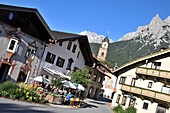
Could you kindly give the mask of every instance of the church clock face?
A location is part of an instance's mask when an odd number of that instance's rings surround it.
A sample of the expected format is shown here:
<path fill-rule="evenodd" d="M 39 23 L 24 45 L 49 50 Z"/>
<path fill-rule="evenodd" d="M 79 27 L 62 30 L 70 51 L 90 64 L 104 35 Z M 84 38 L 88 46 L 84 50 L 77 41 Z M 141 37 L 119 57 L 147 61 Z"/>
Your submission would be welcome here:
<path fill-rule="evenodd" d="M 14 15 L 13 14 L 11 11 L 9 15 L 9 20 L 12 20 Z"/>

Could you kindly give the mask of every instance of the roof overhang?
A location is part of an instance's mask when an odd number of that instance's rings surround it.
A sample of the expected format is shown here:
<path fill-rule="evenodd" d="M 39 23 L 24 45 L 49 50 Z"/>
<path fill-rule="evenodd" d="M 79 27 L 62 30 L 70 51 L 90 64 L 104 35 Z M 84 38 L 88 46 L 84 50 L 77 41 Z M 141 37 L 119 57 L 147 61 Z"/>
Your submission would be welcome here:
<path fill-rule="evenodd" d="M 4 22 L 16 28 L 20 27 L 22 31 L 31 35 L 43 41 L 48 41 L 50 39 L 54 39 L 50 29 L 40 14 L 37 9 L 32 8 L 28 8 L 15 6 L 4 5 L 0 4 L 0 21 Z M 13 17 L 10 21 L 9 16 L 9 15 L 12 11 L 13 15 Z"/>

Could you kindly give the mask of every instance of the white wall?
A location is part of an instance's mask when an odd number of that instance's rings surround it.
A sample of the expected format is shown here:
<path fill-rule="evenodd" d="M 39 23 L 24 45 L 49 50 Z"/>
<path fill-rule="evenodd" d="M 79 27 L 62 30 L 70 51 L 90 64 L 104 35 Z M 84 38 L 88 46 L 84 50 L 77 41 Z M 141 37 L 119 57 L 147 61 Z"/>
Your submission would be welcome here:
<path fill-rule="evenodd" d="M 72 42 L 72 45 L 70 50 L 67 49 L 67 44 L 68 46 L 69 41 L 66 41 L 62 43 L 62 46 L 58 46 L 60 45 L 57 43 L 54 45 L 47 47 L 46 48 L 43 56 L 42 61 L 40 68 L 40 72 L 39 75 L 43 74 L 44 72 L 42 68 L 44 67 L 44 66 L 54 70 L 56 70 L 65 74 L 67 73 L 67 70 L 66 70 L 68 62 L 68 59 L 72 58 L 74 61 L 71 66 L 71 73 L 74 68 L 76 65 L 76 67 L 81 69 L 81 67 L 82 69 L 85 63 L 83 56 L 81 52 L 80 53 L 78 59 L 77 56 L 78 52 L 80 51 L 79 44 L 78 40 L 76 40 Z M 55 59 L 53 64 L 46 62 L 45 60 L 48 52 L 52 53 L 57 56 L 55 58 Z M 58 57 L 62 57 L 61 58 L 65 59 L 65 61 L 63 67 L 60 67 L 56 66 L 56 64 Z M 77 46 L 75 53 L 72 52 L 72 50 L 75 43 Z"/>
<path fill-rule="evenodd" d="M 120 75 L 119 75 L 116 88 L 117 88 L 117 92 L 116 92 L 112 101 L 112 105 L 115 106 L 119 105 L 116 102 L 118 94 L 121 94 L 121 97 L 119 103 L 120 105 L 123 97 L 121 90 L 120 90 L 122 85 L 120 84 L 119 83 L 121 77 L 127 77 L 126 80 L 125 84 L 130 85 L 131 85 L 132 78 L 135 78 L 136 76 L 135 71 L 136 73 L 136 68 L 132 68 L 134 69 L 131 69 L 125 72 Z M 156 110 L 158 103 L 151 103 L 150 101 L 146 100 L 142 100 L 139 98 L 137 98 L 136 101 L 135 107 L 139 110 L 136 112 L 141 113 L 155 113 L 156 111 Z M 162 87 L 164 84 L 160 82 L 155 82 L 151 80 L 147 80 L 137 79 L 135 85 L 137 87 L 143 88 L 159 92 L 161 92 L 162 88 Z M 170 72 L 170 57 L 166 57 L 168 58 L 164 58 L 159 60 L 155 60 L 154 62 L 161 62 L 160 70 L 161 69 L 162 70 L 169 70 Z M 144 102 L 147 102 L 149 105 L 147 110 L 143 109 L 143 106 Z M 146 65 L 142 65 L 139 67 L 144 67 L 151 68 L 151 64 L 153 63 L 148 63 L 146 67 Z M 126 106 L 125 104 L 124 108 L 128 107 L 129 103 L 129 98 L 128 100 L 129 96 L 127 99 Z M 152 82 L 152 87 L 150 88 L 148 88 L 148 83 L 151 82 Z M 170 111 L 168 110 L 167 110 L 167 113 Z"/>

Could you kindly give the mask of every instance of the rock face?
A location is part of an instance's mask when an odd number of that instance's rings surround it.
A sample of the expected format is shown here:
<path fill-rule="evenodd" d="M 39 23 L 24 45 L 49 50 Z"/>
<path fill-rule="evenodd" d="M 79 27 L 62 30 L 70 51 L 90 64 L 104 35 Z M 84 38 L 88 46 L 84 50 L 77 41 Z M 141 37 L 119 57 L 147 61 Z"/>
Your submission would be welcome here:
<path fill-rule="evenodd" d="M 87 35 L 88 39 L 90 43 L 97 43 L 101 44 L 101 43 L 105 37 L 103 35 L 99 35 L 93 32 L 87 31 L 82 31 L 82 32 L 78 34 L 83 35 Z M 109 39 L 110 43 L 113 43 L 113 40 L 111 39 Z"/>
<path fill-rule="evenodd" d="M 144 56 L 160 51 L 160 48 L 166 47 L 164 48 L 170 48 L 170 16 L 168 16 L 164 21 L 158 16 L 160 15 L 156 15 L 151 21 L 150 24 L 143 26 L 138 27 L 136 32 L 134 32 L 128 33 L 124 36 L 117 42 L 112 43 L 109 45 L 108 52 L 106 59 L 106 60 L 110 62 L 114 65 L 116 63 L 118 63 L 118 66 L 120 66 L 128 62 Z M 92 50 L 96 52 L 96 51 L 92 49 L 95 48 L 96 44 L 91 44 Z"/>
<path fill-rule="evenodd" d="M 157 13 L 156 17 L 153 17 L 153 18 L 149 25 L 142 26 L 138 27 L 137 31 L 135 32 L 128 33 L 120 39 L 117 41 L 123 41 L 133 39 L 137 40 L 135 41 L 138 42 L 145 42 L 144 46 L 145 45 L 150 44 L 153 44 L 156 49 L 158 45 L 159 46 L 161 42 L 169 43 L 170 41 L 169 39 L 166 39 L 163 37 L 167 35 L 170 36 L 170 16 L 163 21 L 159 16 Z"/>

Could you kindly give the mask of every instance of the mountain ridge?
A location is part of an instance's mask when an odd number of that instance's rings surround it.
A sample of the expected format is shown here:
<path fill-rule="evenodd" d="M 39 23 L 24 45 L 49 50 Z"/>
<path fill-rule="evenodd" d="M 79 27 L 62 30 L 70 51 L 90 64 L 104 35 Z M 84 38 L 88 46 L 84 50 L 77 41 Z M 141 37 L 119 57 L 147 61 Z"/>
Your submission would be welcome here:
<path fill-rule="evenodd" d="M 170 48 L 170 16 L 168 16 L 164 21 L 158 16 L 160 15 L 156 15 L 150 22 L 150 24 L 143 26 L 139 26 L 135 32 L 128 33 L 125 35 L 118 41 L 110 44 L 108 49 L 108 53 L 106 59 L 106 61 L 110 62 L 114 67 L 115 62 L 116 63 L 120 66 L 128 62 L 147 55 L 152 54 L 156 52 L 160 51 L 160 48 Z M 97 56 L 97 50 L 95 50 L 99 45 L 92 43 L 90 45 L 93 53 L 94 51 Z"/>

